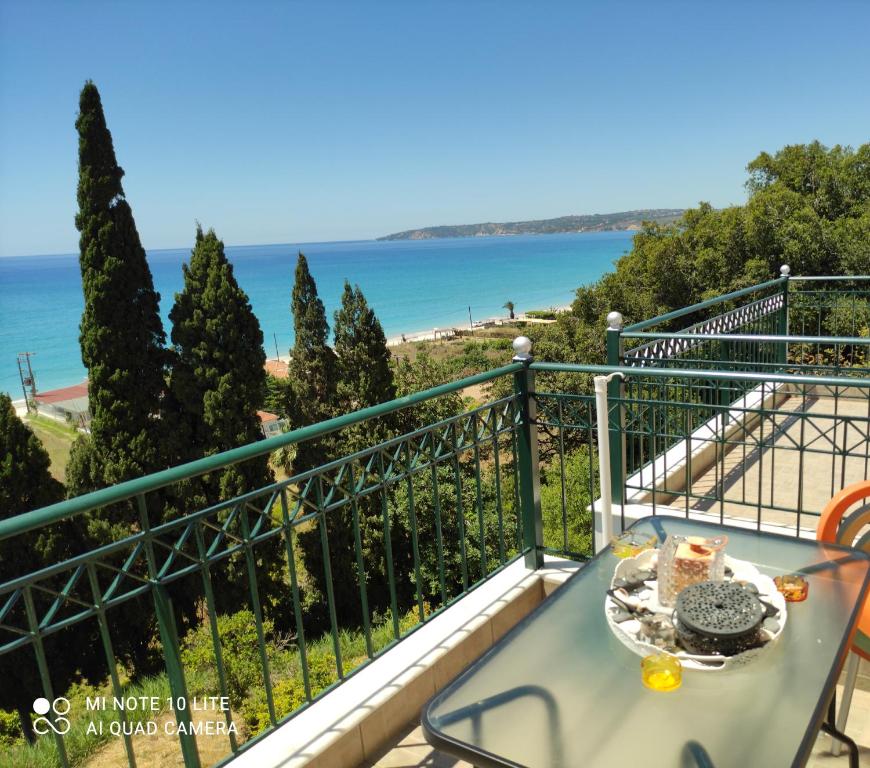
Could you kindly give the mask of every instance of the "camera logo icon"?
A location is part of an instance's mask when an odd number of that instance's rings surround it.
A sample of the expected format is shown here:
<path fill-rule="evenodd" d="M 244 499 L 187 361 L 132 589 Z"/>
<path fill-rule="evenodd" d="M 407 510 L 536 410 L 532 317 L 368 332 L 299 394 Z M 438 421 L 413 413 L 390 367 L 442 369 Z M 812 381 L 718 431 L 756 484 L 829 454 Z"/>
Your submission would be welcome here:
<path fill-rule="evenodd" d="M 33 725 L 33 731 L 40 735 L 48 734 L 49 729 L 60 735 L 65 735 L 71 728 L 70 720 L 64 716 L 69 713 L 71 706 L 70 701 L 63 697 L 56 698 L 51 703 L 47 698 L 40 697 L 34 700 L 32 707 L 34 712 L 41 717 L 34 718 Z M 50 710 L 54 713 L 53 721 L 46 716 Z"/>

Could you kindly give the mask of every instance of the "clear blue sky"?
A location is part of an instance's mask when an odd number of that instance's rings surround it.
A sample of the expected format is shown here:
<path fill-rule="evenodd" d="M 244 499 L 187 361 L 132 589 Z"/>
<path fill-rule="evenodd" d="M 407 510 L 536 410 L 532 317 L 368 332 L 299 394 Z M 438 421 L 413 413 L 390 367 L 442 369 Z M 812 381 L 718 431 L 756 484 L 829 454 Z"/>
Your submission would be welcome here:
<path fill-rule="evenodd" d="M 718 206 L 744 201 L 745 164 L 760 151 L 809 140 L 857 145 L 870 139 L 870 4 L 863 2 L 637 2 L 370 2 L 340 3 L 47 2 L 0 0 L 0 256 L 75 251 L 76 103 L 84 79 L 93 78 L 101 92 L 120 163 L 126 170 L 124 185 L 146 248 L 190 246 L 197 218 L 231 244 L 368 238 L 411 227 L 659 207 L 684 207 L 705 199 Z"/>

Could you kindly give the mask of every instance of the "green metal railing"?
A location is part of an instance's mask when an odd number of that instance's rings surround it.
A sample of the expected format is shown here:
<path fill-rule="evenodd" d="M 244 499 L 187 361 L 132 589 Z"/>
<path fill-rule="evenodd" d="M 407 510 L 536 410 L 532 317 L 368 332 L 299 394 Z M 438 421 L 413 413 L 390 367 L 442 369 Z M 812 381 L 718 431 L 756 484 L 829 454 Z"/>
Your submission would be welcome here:
<path fill-rule="evenodd" d="M 613 484 L 613 500 L 683 500 L 687 509 L 714 508 L 743 516 L 754 505 L 756 521 L 760 526 L 763 508 L 793 515 L 792 527 L 800 528 L 801 514 L 819 514 L 819 502 L 808 506 L 801 473 L 794 485 L 795 499 L 785 505 L 775 491 L 775 462 L 770 465 L 772 477 L 764 477 L 763 445 L 770 445 L 773 457 L 798 453 L 796 468 L 800 473 L 806 456 L 817 452 L 831 458 L 829 492 L 841 487 L 847 475 L 866 479 L 866 382 L 870 369 L 870 277 L 791 278 L 785 266 L 781 277 L 622 328 L 620 315 L 609 317 L 607 352 L 609 365 L 624 365 L 652 372 L 653 368 L 718 372 L 715 380 L 677 376 L 665 384 L 636 377 L 610 385 L 610 397 L 623 403 L 615 412 L 620 428 L 611 431 L 610 462 L 628 485 Z M 719 466 L 714 491 L 697 486 L 692 468 L 693 445 L 713 443 Z M 747 489 L 749 459 L 758 460 L 758 489 Z M 650 484 L 659 464 L 672 493 L 659 493 L 658 479 Z M 785 444 L 778 440 L 779 422 L 797 426 L 797 433 L 788 430 Z M 839 386 L 823 386 L 819 377 L 800 383 L 805 376 L 842 378 Z M 736 375 L 741 372 L 765 373 L 764 381 Z M 666 465 L 677 457 L 683 462 L 677 473 Z M 761 483 L 767 483 L 768 501 L 762 503 Z M 678 321 L 694 321 L 689 326 L 672 330 Z M 739 494 L 734 490 L 733 477 L 740 477 Z M 757 429 L 763 444 L 752 444 Z M 709 438 L 710 430 L 719 430 L 720 438 Z M 672 450 L 686 441 L 683 452 Z M 726 473 L 725 459 L 734 467 Z M 659 424 L 649 428 L 649 418 Z M 696 433 L 706 425 L 703 437 Z"/>
<path fill-rule="evenodd" d="M 749 370 L 805 374 L 834 372 L 838 375 L 865 376 L 870 368 L 870 277 L 813 278 L 789 277 L 784 267 L 784 277 L 744 289 L 617 330 L 618 336 L 608 348 L 608 363 L 647 367 L 700 368 L 710 370 Z M 704 317 L 685 328 L 670 330 L 677 319 Z M 752 299 L 734 306 L 737 299 Z M 719 310 L 718 314 L 709 315 L 711 310 Z"/>
<path fill-rule="evenodd" d="M 264 699 L 265 728 L 246 742 L 228 737 L 226 761 L 302 710 L 518 557 L 535 569 L 548 553 L 583 559 L 593 554 L 591 503 L 598 497 L 598 431 L 591 377 L 617 372 L 624 377 L 608 384 L 610 486 L 614 502 L 748 521 L 757 526 L 780 525 L 794 535 L 813 523 L 826 497 L 870 472 L 870 385 L 863 362 L 865 337 L 788 336 L 797 290 L 784 277 L 623 329 L 614 321 L 608 331 L 608 366 L 535 362 L 521 354 L 507 366 L 1 521 L 0 538 L 22 541 L 120 509 L 126 516 L 128 532 L 100 545 L 85 545 L 74 555 L 0 584 L 0 659 L 13 658 L 37 670 L 42 695 L 52 701 L 58 691 L 49 648 L 68 637 L 92 639 L 115 697 L 124 694 L 116 648 L 120 622 L 138 612 L 155 628 L 178 723 L 189 722 L 190 671 L 186 659 L 182 629 L 206 626 L 214 660 L 217 695 L 229 695 L 228 663 L 219 621 L 229 609 L 250 609 L 256 633 L 257 688 Z M 473 385 L 503 383 L 495 389 L 506 394 L 464 413 L 412 427 L 310 470 L 218 503 L 164 513 L 186 484 L 272 452 L 354 429 L 380 435 L 375 425 Z M 279 694 L 290 665 L 302 675 L 302 705 L 290 709 Z M 846 306 L 812 288 L 800 301 L 817 313 Z M 187 767 L 200 765 L 195 736 L 181 733 L 178 745 Z M 290 640 L 279 670 L 272 654 L 275 633 Z M 348 656 L 345 634 L 359 632 L 365 652 Z M 57 764 L 69 765 L 64 735 L 54 733 Z M 302 601 L 313 580 L 323 585 L 318 605 Z M 649 330 L 680 320 L 694 323 L 677 332 Z M 128 765 L 136 765 L 133 739 L 124 737 Z M 859 330 L 863 297 L 850 300 Z M 222 714 L 228 726 L 240 715 L 236 705 Z M 551 373 L 559 373 L 560 390 L 545 386 Z M 322 647 L 329 648 L 327 675 L 322 666 Z M 642 344 L 626 352 L 626 338 Z"/>
<path fill-rule="evenodd" d="M 220 696 L 228 696 L 225 660 L 218 629 L 220 596 L 214 586 L 231 568 L 247 590 L 243 606 L 253 613 L 257 637 L 261 689 L 265 693 L 270 730 L 318 698 L 365 664 L 342 658 L 341 634 L 350 627 L 340 624 L 333 573 L 339 559 L 351 566 L 361 609 L 353 627 L 363 632 L 369 662 L 417 626 L 405 627 L 402 612 L 416 613 L 414 626 L 427 621 L 524 552 L 531 566 L 540 559 L 534 528 L 525 531 L 517 518 L 523 504 L 537 504 L 534 490 L 525 486 L 535 444 L 529 419 L 522 420 L 518 395 L 501 398 L 463 414 L 413 430 L 272 485 L 163 521 L 156 502 L 181 483 L 273 451 L 377 419 L 476 384 L 514 375 L 518 392 L 527 391 L 528 367 L 518 363 L 73 499 L 0 522 L 0 540 L 47 532 L 80 516 L 132 504 L 138 515 L 127 536 L 0 585 L 0 658 L 7 654 L 37 667 L 42 690 L 31 692 L 53 701 L 57 693 L 45 644 L 95 623 L 114 697 L 123 696 L 113 638 L 132 603 L 143 613 L 153 610 L 178 723 L 189 722 L 191 715 L 175 597 L 194 590 L 199 609 L 210 629 Z M 272 622 L 282 621 L 290 634 L 304 682 L 305 704 L 293 712 L 280 711 L 275 702 L 263 596 L 264 562 L 277 548 L 282 552 L 279 581 L 284 588 L 282 605 L 272 609 Z M 315 686 L 306 652 L 311 634 L 301 596 L 298 538 L 305 532 L 320 534 L 322 556 L 303 563 L 308 574 L 321 567 L 335 684 Z M 373 580 L 383 580 L 391 642 L 377 646 L 373 639 L 374 608 L 369 608 Z M 352 552 L 338 551 L 327 536 L 327 522 L 339 516 L 353 525 Z M 200 765 L 194 735 L 179 733 L 180 747 L 186 766 Z M 384 572 L 367 572 L 365 540 L 375 541 Z M 69 765 L 63 734 L 53 733 L 59 765 Z M 397 525 L 406 535 L 409 552 L 392 551 Z M 124 736 L 128 765 L 136 765 L 131 738 Z M 417 514 L 423 494 L 429 502 L 425 521 Z M 229 738 L 228 749 L 233 754 L 245 747 Z M 223 712 L 228 727 L 235 712 Z M 489 487 L 483 488 L 484 466 Z"/>
<path fill-rule="evenodd" d="M 866 337 L 870 331 L 870 276 L 842 276 L 838 277 L 791 277 L 791 307 L 789 325 L 791 331 L 801 336 L 852 337 Z"/>
<path fill-rule="evenodd" d="M 773 365 L 786 362 L 786 354 L 781 338 L 762 342 L 762 338 L 780 337 L 787 334 L 789 305 L 789 278 L 786 274 L 781 278 L 743 289 L 620 329 L 615 327 L 619 338 L 608 346 L 608 363 L 612 365 L 623 364 L 641 367 L 667 367 L 752 370 L 754 365 Z M 684 328 L 669 330 L 676 320 L 702 318 Z M 631 349 L 624 348 L 637 341 L 642 343 Z M 738 299 L 752 298 L 738 305 Z M 719 314 L 709 314 L 715 308 Z"/>

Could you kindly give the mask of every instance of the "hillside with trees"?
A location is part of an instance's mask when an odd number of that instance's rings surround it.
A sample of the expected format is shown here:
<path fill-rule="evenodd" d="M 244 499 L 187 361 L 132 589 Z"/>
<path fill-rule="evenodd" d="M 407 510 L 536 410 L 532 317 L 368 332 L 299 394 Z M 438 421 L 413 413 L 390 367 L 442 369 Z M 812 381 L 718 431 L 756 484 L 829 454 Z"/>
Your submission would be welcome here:
<path fill-rule="evenodd" d="M 605 319 L 608 311 L 621 311 L 627 325 L 778 276 L 781 264 L 789 264 L 793 275 L 870 275 L 870 142 L 855 149 L 838 146 L 829 149 L 817 142 L 804 145 L 789 145 L 771 155 L 764 151 L 748 164 L 747 203 L 718 210 L 704 202 L 671 224 L 648 223 L 633 238 L 633 249 L 616 262 L 616 268 L 591 285 L 579 287 L 570 312 L 560 314 L 555 325 L 530 327 L 537 359 L 592 363 L 605 362 Z"/>
<path fill-rule="evenodd" d="M 571 215 L 542 220 L 534 220 L 498 223 L 489 222 L 476 224 L 435 226 L 403 231 L 377 238 L 382 241 L 397 240 L 415 240 L 443 238 L 568 233 L 637 230 L 641 228 L 645 222 L 668 223 L 678 219 L 684 211 L 680 209 L 642 209 L 631 211 L 601 214 Z"/>

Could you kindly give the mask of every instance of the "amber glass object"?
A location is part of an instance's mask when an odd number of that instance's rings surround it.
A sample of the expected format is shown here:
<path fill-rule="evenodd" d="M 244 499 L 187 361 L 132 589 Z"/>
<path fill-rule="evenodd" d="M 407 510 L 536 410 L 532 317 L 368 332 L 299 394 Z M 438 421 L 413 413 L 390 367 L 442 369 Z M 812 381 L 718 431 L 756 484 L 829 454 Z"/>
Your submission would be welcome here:
<path fill-rule="evenodd" d="M 799 602 L 803 601 L 807 598 L 809 585 L 807 581 L 803 576 L 796 574 L 788 574 L 774 577 L 774 582 L 778 590 L 784 597 L 787 602 Z"/>

